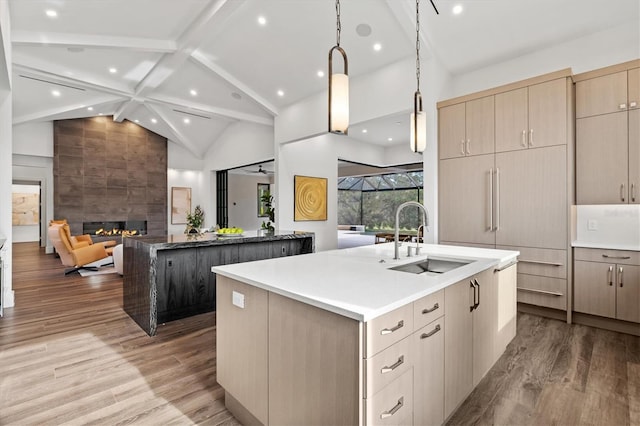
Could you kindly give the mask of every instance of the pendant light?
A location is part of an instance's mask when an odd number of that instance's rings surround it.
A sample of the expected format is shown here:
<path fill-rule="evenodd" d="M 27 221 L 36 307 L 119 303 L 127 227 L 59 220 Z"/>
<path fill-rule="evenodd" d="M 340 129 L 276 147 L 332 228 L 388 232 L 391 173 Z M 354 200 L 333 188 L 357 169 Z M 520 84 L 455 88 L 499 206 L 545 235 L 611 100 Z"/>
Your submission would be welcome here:
<path fill-rule="evenodd" d="M 329 65 L 328 80 L 329 84 L 328 95 L 328 132 L 347 135 L 349 122 L 349 92 L 348 69 L 348 62 L 346 52 L 340 46 L 341 21 L 340 20 L 340 1 L 336 0 L 335 4 L 337 21 L 336 34 L 336 45 L 331 48 L 329 52 Z M 343 73 L 333 73 L 333 56 L 336 51 L 342 55 L 344 66 Z"/>
<path fill-rule="evenodd" d="M 411 126 L 410 133 L 410 145 L 413 152 L 422 153 L 426 148 L 426 116 L 423 110 L 422 99 L 420 91 L 420 32 L 419 9 L 419 0 L 416 0 L 416 76 L 417 88 L 414 94 L 413 109 L 410 122 Z"/>

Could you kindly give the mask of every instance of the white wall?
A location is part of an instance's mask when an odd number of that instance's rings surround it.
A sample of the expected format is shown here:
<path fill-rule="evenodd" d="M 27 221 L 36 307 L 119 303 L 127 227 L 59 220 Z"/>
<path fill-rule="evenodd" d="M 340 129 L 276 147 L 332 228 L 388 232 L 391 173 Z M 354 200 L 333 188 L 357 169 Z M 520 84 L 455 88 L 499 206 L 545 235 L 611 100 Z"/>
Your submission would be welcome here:
<path fill-rule="evenodd" d="M 40 242 L 40 227 L 39 223 L 34 225 L 23 225 L 17 226 L 13 224 L 12 228 L 13 243 L 22 242 Z M 40 195 L 40 185 L 17 185 L 15 183 L 12 187 L 12 193 L 31 194 L 38 194 L 38 198 Z M 39 221 L 40 222 L 44 219 L 40 216 Z"/>
<path fill-rule="evenodd" d="M 275 213 L 276 228 L 282 230 L 297 230 L 315 232 L 316 251 L 328 250 L 337 248 L 337 162 L 338 158 L 336 146 L 344 142 L 343 137 L 332 134 L 326 134 L 318 137 L 277 146 L 278 155 L 276 161 L 277 174 L 275 178 L 276 182 Z M 327 221 L 307 221 L 297 222 L 293 221 L 294 203 L 294 175 L 300 175 L 327 178 Z"/>
<path fill-rule="evenodd" d="M 599 244 L 607 246 L 614 245 L 631 248 L 640 249 L 640 205 L 580 205 L 575 207 L 577 211 L 576 220 L 576 240 L 583 243 Z M 589 230 L 589 221 L 592 221 L 594 226 L 598 229 Z"/>
<path fill-rule="evenodd" d="M 573 73 L 579 73 L 640 58 L 640 27 L 636 21 L 622 26 L 593 34 L 580 38 L 562 43 L 557 43 L 546 49 L 524 54 L 520 57 L 456 76 L 453 82 L 453 92 L 446 97 L 459 96 L 544 74 L 566 68 L 572 68 Z"/>
<path fill-rule="evenodd" d="M 228 215 L 230 227 L 240 227 L 246 230 L 251 230 L 260 229 L 262 222 L 269 218 L 257 216 L 258 203 L 257 198 L 257 184 L 262 183 L 271 184 L 270 191 L 275 191 L 275 186 L 273 182 L 273 177 L 262 174 L 246 175 L 234 173 L 228 174 Z"/>
<path fill-rule="evenodd" d="M 53 121 L 46 121 L 44 122 L 33 122 L 21 124 L 13 126 L 13 154 L 27 155 L 32 156 L 53 157 Z"/>
<path fill-rule="evenodd" d="M 196 157 L 190 152 L 176 143 L 168 139 L 167 146 L 167 153 L 168 157 L 167 159 L 168 169 L 197 170 L 202 170 L 204 166 L 204 160 Z"/>
<path fill-rule="evenodd" d="M 203 193 L 205 174 L 202 170 L 190 170 L 168 169 L 167 173 L 168 187 L 167 205 L 168 223 L 168 234 L 179 234 L 184 233 L 187 224 L 171 224 L 171 187 L 187 187 L 191 188 L 191 211 L 193 211 L 197 205 L 200 205 L 205 214 L 204 227 L 209 227 L 213 224 L 212 219 L 213 212 L 209 210 L 205 207 L 206 198 L 206 194 Z"/>

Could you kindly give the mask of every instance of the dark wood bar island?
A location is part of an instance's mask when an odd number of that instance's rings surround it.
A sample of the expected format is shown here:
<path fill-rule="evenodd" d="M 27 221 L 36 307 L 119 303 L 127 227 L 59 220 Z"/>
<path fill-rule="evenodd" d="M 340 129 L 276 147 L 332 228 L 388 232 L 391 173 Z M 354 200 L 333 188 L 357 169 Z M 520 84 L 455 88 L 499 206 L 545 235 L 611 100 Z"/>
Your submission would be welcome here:
<path fill-rule="evenodd" d="M 156 334 L 158 324 L 216 310 L 216 275 L 211 271 L 211 267 L 215 266 L 310 253 L 314 252 L 314 234 L 305 232 L 277 231 L 270 235 L 261 235 L 261 231 L 246 231 L 242 236 L 217 235 L 213 233 L 190 235 L 185 234 L 169 235 L 165 237 L 136 237 L 123 239 L 123 258 L 124 266 L 123 289 L 123 308 L 150 337 Z"/>

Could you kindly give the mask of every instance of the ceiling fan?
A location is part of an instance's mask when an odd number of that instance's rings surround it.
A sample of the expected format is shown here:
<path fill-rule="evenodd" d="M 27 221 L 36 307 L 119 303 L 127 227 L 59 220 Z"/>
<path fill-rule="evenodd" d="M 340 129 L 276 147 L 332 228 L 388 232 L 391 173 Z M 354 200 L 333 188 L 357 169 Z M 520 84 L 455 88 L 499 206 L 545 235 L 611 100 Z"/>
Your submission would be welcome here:
<path fill-rule="evenodd" d="M 260 174 L 269 175 L 273 174 L 273 172 L 263 169 L 262 165 L 259 165 L 258 170 L 249 170 L 248 173 Z"/>

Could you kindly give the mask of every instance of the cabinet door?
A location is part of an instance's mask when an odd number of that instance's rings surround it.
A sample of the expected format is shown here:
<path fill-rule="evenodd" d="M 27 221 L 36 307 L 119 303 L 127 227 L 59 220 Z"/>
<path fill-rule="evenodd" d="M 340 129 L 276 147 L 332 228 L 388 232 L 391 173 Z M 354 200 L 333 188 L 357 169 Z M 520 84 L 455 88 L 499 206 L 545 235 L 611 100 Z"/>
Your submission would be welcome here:
<path fill-rule="evenodd" d="M 470 309 L 473 305 L 473 287 L 468 279 L 445 288 L 445 295 L 446 326 L 445 335 L 445 352 L 446 356 L 444 364 L 445 400 L 445 410 L 444 417 L 447 418 L 458 406 L 470 392 L 473 386 L 473 377 L 472 373 L 473 363 L 472 347 L 473 341 L 473 318 Z"/>
<path fill-rule="evenodd" d="M 628 142 L 627 111 L 618 113 L 602 115 L 576 120 L 576 194 L 577 204 L 616 204 L 627 203 L 628 195 Z"/>
<path fill-rule="evenodd" d="M 627 71 L 620 72 L 591 79 L 577 82 L 576 85 L 576 118 L 580 118 L 620 111 L 623 104 L 626 108 L 627 100 Z"/>
<path fill-rule="evenodd" d="M 629 203 L 634 204 L 640 204 L 640 109 L 630 110 L 628 114 L 629 126 L 628 142 L 629 162 Z"/>
<path fill-rule="evenodd" d="M 481 244 L 495 244 L 495 238 L 494 233 L 491 229 L 491 170 L 494 166 L 494 155 L 488 155 L 478 156 L 440 161 L 440 181 L 439 185 L 440 211 L 440 237 L 441 241 L 461 242 Z"/>
<path fill-rule="evenodd" d="M 500 357 L 508 345 L 516 335 L 517 315 L 517 292 L 516 288 L 517 284 L 517 269 L 519 265 L 514 265 L 495 273 L 496 277 L 497 322 L 496 327 L 496 334 L 494 342 L 494 362 Z"/>
<path fill-rule="evenodd" d="M 499 172 L 496 182 L 496 206 L 498 231 L 496 233 L 496 244 L 501 245 L 564 249 L 567 241 L 567 195 L 566 150 L 565 145 L 496 154 L 496 166 Z"/>
<path fill-rule="evenodd" d="M 529 125 L 528 144 L 530 148 L 567 144 L 567 80 L 563 78 L 535 85 L 529 87 Z"/>
<path fill-rule="evenodd" d="M 489 269 L 479 274 L 474 277 L 474 284 L 476 284 L 477 306 L 473 312 L 473 386 L 475 387 L 489 370 L 494 362 L 494 341 L 496 333 L 497 313 L 497 294 L 493 270 Z"/>
<path fill-rule="evenodd" d="M 194 308 L 196 299 L 198 294 L 198 285 L 196 275 L 196 266 L 197 262 L 196 249 L 165 250 L 157 260 L 164 262 L 164 279 L 158 276 L 157 287 L 157 313 L 158 323 L 166 322 L 182 318 L 191 315 L 195 312 Z"/>
<path fill-rule="evenodd" d="M 616 310 L 615 264 L 611 264 L 595 262 L 575 261 L 574 282 L 574 311 L 611 318 L 615 318 Z"/>
<path fill-rule="evenodd" d="M 226 265 L 238 262 L 238 245 L 228 245 L 205 247 L 197 248 L 197 290 L 198 292 L 196 300 L 201 312 L 205 312 L 216 309 L 216 301 L 215 297 L 216 291 L 216 274 L 210 271 L 212 266 Z"/>
<path fill-rule="evenodd" d="M 616 318 L 622 320 L 633 322 L 640 323 L 640 266 L 624 265 L 617 264 L 616 267 L 617 288 L 616 301 Z"/>
<path fill-rule="evenodd" d="M 640 108 L 640 68 L 635 68 L 628 71 L 628 105 L 629 109 L 636 109 Z"/>
<path fill-rule="evenodd" d="M 445 318 L 441 317 L 415 332 L 411 337 L 413 346 L 412 351 L 414 358 L 414 412 L 413 425 L 441 425 L 444 420 L 444 348 Z"/>
<path fill-rule="evenodd" d="M 522 88 L 498 94 L 495 97 L 495 152 L 509 151 L 527 148 L 528 134 L 528 92 L 527 88 Z"/>
<path fill-rule="evenodd" d="M 488 96 L 486 97 L 466 102 L 466 148 L 465 146 L 466 155 L 474 155 L 489 154 L 494 152 L 495 129 L 494 110 L 494 96 Z"/>
<path fill-rule="evenodd" d="M 465 155 L 465 148 L 464 143 L 466 139 L 465 130 L 465 104 L 461 103 L 455 105 L 439 108 L 439 157 L 440 159 L 461 157 Z"/>
<path fill-rule="evenodd" d="M 239 262 L 246 262 L 267 259 L 271 258 L 272 246 L 272 242 L 261 242 L 257 243 L 246 243 L 238 244 L 238 250 Z"/>

